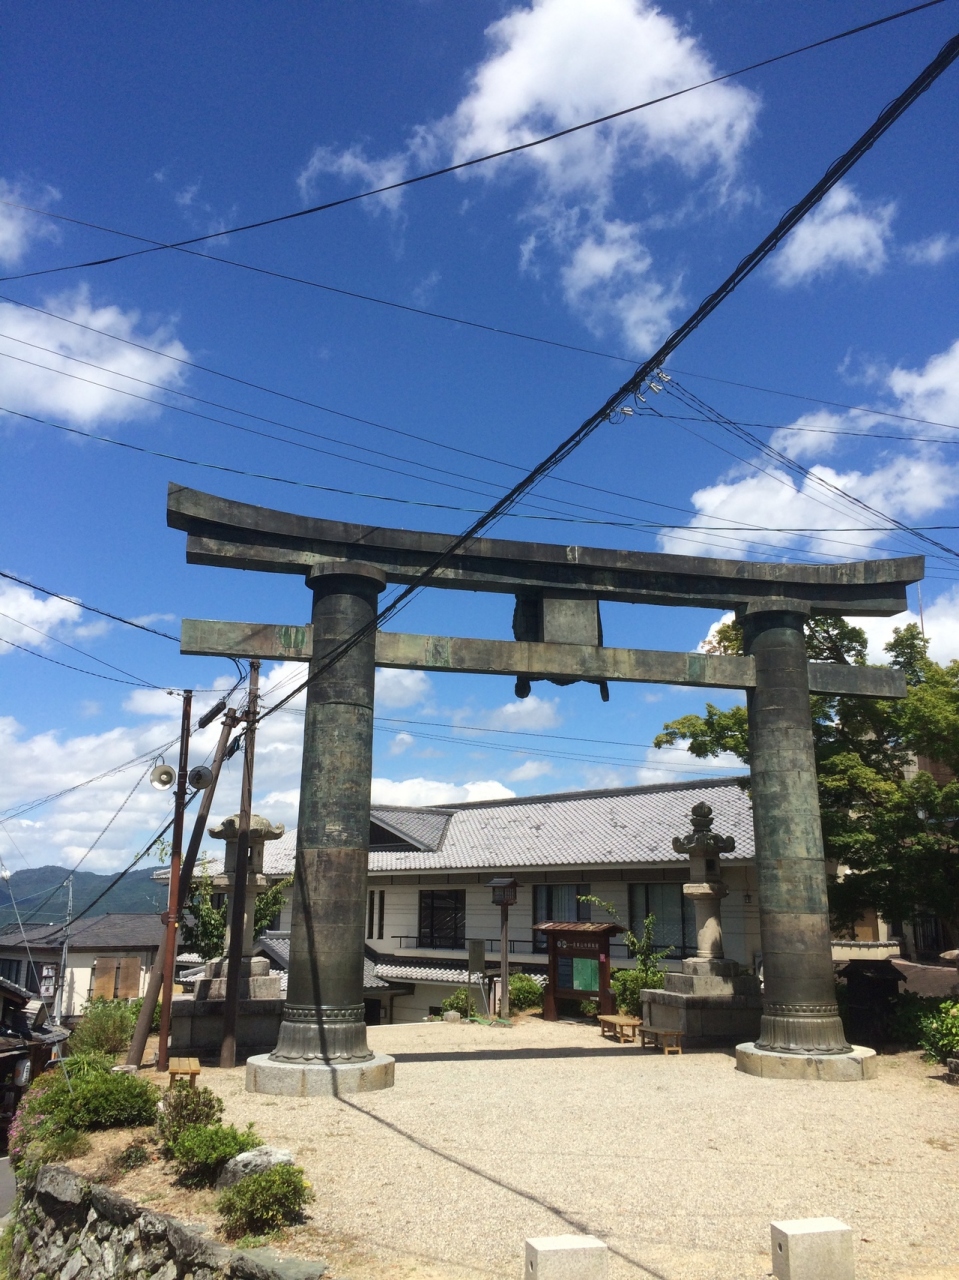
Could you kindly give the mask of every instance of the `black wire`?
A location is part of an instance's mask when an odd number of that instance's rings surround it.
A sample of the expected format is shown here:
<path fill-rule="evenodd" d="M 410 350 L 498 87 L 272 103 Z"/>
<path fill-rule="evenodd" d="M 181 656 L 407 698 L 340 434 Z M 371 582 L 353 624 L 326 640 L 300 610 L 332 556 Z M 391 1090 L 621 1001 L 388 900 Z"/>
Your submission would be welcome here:
<path fill-rule="evenodd" d="M 831 164 L 824 175 L 761 242 L 695 310 L 612 396 L 587 420 L 443 551 L 423 572 L 370 621 L 332 649 L 299 687 L 258 715 L 258 723 L 277 710 L 391 617 L 462 547 L 509 510 L 532 487 L 570 455 L 629 398 L 640 392 L 644 384 L 693 331 L 764 261 L 812 208 L 851 170 L 858 161 L 959 56 L 959 35 L 952 37 L 902 93 L 884 108 L 876 120 L 843 155 Z"/>
<path fill-rule="evenodd" d="M 938 5 L 944 0 L 925 0 L 925 2 L 791 50 L 756 62 L 742 68 L 632 106 L 624 108 L 541 137 L 465 161 L 459 162 L 376 188 L 281 215 L 169 243 L 159 242 L 140 236 L 128 237 L 149 243 L 148 248 L 86 262 L 4 277 L 0 280 L 15 280 L 108 264 L 168 249 L 179 249 L 227 236 L 296 220 L 404 188 L 497 159 L 522 152 L 687 94 L 835 42 Z M 9 201 L 2 201 L 15 207 L 29 208 Z M 41 214 L 45 210 L 30 210 Z"/>
<path fill-rule="evenodd" d="M 0 636 L 0 645 L 7 645 L 15 649 L 63 668 L 97 678 L 131 687 L 157 689 L 159 686 L 133 680 L 125 680 L 97 672 L 90 671 L 55 659 L 34 649 L 32 649 Z"/>
<path fill-rule="evenodd" d="M 0 576 L 45 595 L 65 601 L 82 609 L 145 632 L 171 640 L 179 644 L 179 638 L 146 625 L 122 617 L 45 588 L 11 573 L 0 569 Z M 10 410 L 4 410 L 8 412 L 15 412 Z"/>
<path fill-rule="evenodd" d="M 160 687 L 110 663 L 82 649 L 10 615 L 0 611 L 0 616 L 20 626 L 86 657 L 123 675 L 130 676 L 132 681 L 145 687 L 155 689 L 160 689 Z M 0 642 L 9 643 L 4 637 L 0 635 Z M 116 681 L 123 683 L 129 683 L 124 681 Z M 90 672 L 93 676 L 98 674 Z"/>

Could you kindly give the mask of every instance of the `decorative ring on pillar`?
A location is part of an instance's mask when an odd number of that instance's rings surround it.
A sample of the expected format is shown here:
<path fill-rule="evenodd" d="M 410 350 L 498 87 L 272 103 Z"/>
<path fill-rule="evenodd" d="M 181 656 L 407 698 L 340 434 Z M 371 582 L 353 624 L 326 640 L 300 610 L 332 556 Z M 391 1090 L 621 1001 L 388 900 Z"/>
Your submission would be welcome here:
<path fill-rule="evenodd" d="M 335 1023 L 351 1023 L 364 1021 L 364 1005 L 338 1006 L 309 1006 L 285 1004 L 282 1019 L 289 1022 L 322 1024 Z"/>
<path fill-rule="evenodd" d="M 834 1004 L 782 1004 L 764 1003 L 763 1012 L 769 1016 L 828 1017 L 838 1015 L 838 1005 Z"/>

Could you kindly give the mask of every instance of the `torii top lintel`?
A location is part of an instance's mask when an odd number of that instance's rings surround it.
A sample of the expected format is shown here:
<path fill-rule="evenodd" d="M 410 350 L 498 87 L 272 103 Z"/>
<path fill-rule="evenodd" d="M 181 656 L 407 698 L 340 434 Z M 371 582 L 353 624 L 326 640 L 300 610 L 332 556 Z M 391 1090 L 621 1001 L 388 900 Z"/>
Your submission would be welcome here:
<path fill-rule="evenodd" d="M 621 602 L 729 609 L 777 599 L 805 602 L 813 614 L 889 616 L 906 609 L 906 586 L 924 577 L 924 558 L 919 556 L 830 564 L 795 564 L 745 561 L 483 538 L 477 538 L 455 554 L 429 581 L 434 587 L 515 594 L 543 592 Z M 389 582 L 404 584 L 414 581 L 449 545 L 450 535 L 355 524 L 303 516 L 227 499 L 171 483 L 168 496 L 167 525 L 187 532 L 188 563 L 253 570 L 299 574 L 318 562 L 353 560 L 378 565 Z"/>

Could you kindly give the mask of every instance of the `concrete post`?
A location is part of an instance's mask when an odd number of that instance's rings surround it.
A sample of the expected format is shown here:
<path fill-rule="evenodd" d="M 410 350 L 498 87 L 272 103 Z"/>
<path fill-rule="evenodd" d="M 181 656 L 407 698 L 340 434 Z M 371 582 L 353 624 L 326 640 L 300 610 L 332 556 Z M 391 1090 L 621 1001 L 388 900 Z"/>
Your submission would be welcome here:
<path fill-rule="evenodd" d="M 773 1275 L 777 1280 L 854 1280 L 855 1273 L 852 1231 L 847 1225 L 834 1218 L 771 1221 L 771 1248 Z"/>
<path fill-rule="evenodd" d="M 566 1235 L 553 1237 L 527 1238 L 525 1242 L 525 1259 L 524 1274 L 525 1280 L 607 1280 L 609 1265 L 609 1248 L 604 1242 L 591 1235 Z"/>
<path fill-rule="evenodd" d="M 745 652 L 755 658 L 756 686 L 747 692 L 753 814 L 759 883 L 760 924 L 764 980 L 763 1014 L 757 1050 L 781 1054 L 850 1054 L 836 1004 L 826 890 L 826 880 L 811 719 L 804 627 L 809 608 L 800 602 L 782 601 L 773 612 L 765 602 L 749 604 L 742 618 Z"/>
<path fill-rule="evenodd" d="M 272 1063 L 308 1066 L 362 1063 L 374 1057 L 367 1044 L 363 999 L 363 963 L 369 839 L 373 722 L 375 634 L 373 630 L 326 671 L 311 680 L 307 693 L 287 997 L 277 1045 L 270 1057 Z M 378 593 L 385 587 L 385 576 L 371 564 L 334 562 L 315 565 L 306 577 L 313 594 L 313 657 L 310 664 L 311 677 L 323 667 L 324 655 L 376 617 Z"/>

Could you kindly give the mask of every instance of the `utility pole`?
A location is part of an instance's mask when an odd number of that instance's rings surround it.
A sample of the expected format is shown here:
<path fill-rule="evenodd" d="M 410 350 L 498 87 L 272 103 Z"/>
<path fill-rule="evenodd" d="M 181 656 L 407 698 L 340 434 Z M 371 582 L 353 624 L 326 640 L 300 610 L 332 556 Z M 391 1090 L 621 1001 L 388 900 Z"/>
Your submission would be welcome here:
<path fill-rule="evenodd" d="M 221 1068 L 233 1068 L 236 1060 L 236 1031 L 245 927 L 246 891 L 249 863 L 249 838 L 252 809 L 252 791 L 259 684 L 260 661 L 254 658 L 250 663 L 250 679 L 247 709 L 244 714 L 246 725 L 244 744 L 244 757 L 231 908 L 230 931 L 220 1062 Z"/>
<path fill-rule="evenodd" d="M 211 765 L 212 781 L 202 794 L 191 837 L 181 868 L 177 906 L 177 919 L 181 918 L 190 893 L 193 872 L 214 797 L 221 767 L 224 759 L 230 735 L 237 722 L 236 712 L 231 708 L 226 710 L 219 739 Z M 126 1059 L 126 1065 L 140 1067 L 162 986 L 165 954 L 159 950 L 152 967 L 132 1040 Z M 197 727 L 204 728 L 224 709 L 221 701 L 200 719 Z"/>
<path fill-rule="evenodd" d="M 60 970 L 53 1015 L 53 1022 L 59 1025 L 61 1020 L 66 981 L 67 965 L 69 946 L 69 928 L 72 921 L 73 909 L 73 876 L 68 877 L 68 900 L 64 933 L 64 937 L 61 954 Z"/>
<path fill-rule="evenodd" d="M 188 769 L 190 726 L 192 710 L 192 690 L 184 690 L 182 711 L 178 769 L 175 794 L 173 827 L 171 847 L 171 864 L 163 969 L 163 995 L 157 1070 L 162 1073 L 168 1069 L 169 1043 L 178 922 L 179 879 Z"/>

